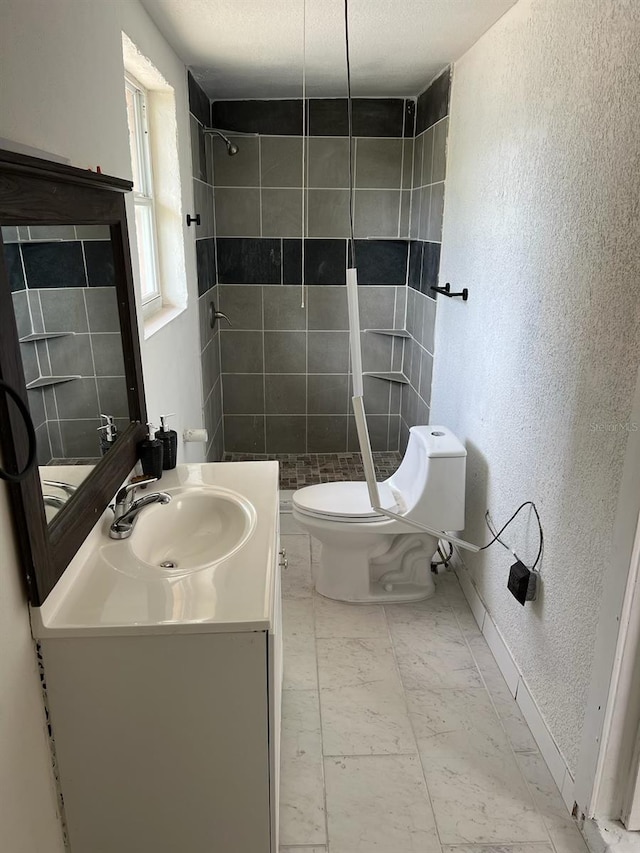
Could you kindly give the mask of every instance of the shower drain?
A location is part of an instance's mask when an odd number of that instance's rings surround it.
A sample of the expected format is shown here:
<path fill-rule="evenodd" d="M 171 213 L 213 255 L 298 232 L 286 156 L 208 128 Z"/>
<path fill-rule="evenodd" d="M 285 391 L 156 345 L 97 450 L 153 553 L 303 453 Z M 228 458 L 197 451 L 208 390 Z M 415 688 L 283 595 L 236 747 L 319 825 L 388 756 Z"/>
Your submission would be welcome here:
<path fill-rule="evenodd" d="M 172 560 L 166 560 L 159 563 L 160 567 L 170 569 L 176 568 L 178 567 L 177 562 L 176 562 Z"/>

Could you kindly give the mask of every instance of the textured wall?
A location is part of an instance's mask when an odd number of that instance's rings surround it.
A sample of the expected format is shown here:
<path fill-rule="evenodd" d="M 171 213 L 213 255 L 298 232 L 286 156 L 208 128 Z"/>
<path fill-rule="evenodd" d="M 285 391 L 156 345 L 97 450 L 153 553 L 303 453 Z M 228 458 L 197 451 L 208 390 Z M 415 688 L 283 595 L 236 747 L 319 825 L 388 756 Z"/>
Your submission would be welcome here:
<path fill-rule="evenodd" d="M 571 769 L 576 765 L 591 667 L 603 568 L 607 562 L 627 434 L 624 428 L 630 414 L 639 353 L 638 246 L 638 198 L 640 191 L 640 88 L 636 69 L 640 40 L 640 5 L 630 2 L 603 3 L 597 0 L 522 0 L 457 63 L 454 72 L 441 275 L 456 288 L 469 286 L 469 303 L 441 300 L 437 318 L 432 420 L 450 425 L 468 447 L 467 537 L 485 541 L 484 510 L 489 506 L 496 521 L 504 521 L 522 500 L 535 499 L 543 519 L 546 543 L 541 600 L 523 610 L 505 590 L 510 555 L 498 547 L 467 559 L 481 593 L 515 657 Z M 525 519 L 505 537 L 530 561 L 537 546 L 535 525 Z"/>

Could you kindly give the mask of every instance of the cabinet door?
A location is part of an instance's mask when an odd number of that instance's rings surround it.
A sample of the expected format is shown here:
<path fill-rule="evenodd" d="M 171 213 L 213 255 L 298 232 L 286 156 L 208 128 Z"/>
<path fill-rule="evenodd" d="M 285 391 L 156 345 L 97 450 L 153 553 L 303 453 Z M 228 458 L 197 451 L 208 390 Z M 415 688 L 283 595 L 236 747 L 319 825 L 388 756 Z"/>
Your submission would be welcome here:
<path fill-rule="evenodd" d="M 268 639 L 268 681 L 269 703 L 269 745 L 271 826 L 271 853 L 279 853 L 279 809 L 282 697 L 283 673 L 283 645 L 280 556 L 277 557 L 275 570 L 276 574 L 276 582 L 274 586 L 273 623 Z"/>

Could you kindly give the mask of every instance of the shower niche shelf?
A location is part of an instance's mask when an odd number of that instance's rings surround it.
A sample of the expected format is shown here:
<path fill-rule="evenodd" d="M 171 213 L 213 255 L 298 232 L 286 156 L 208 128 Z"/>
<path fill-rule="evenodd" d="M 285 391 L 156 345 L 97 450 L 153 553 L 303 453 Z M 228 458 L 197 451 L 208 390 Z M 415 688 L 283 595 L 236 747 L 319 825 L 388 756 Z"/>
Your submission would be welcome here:
<path fill-rule="evenodd" d="M 410 334 L 407 330 L 403 329 L 364 329 L 365 333 L 377 334 L 382 335 L 400 338 L 409 338 Z"/>
<path fill-rule="evenodd" d="M 82 377 L 79 375 L 70 375 L 68 376 L 44 376 L 27 383 L 26 389 L 29 390 L 40 388 L 72 381 Z"/>
<path fill-rule="evenodd" d="M 383 380 L 400 384 L 409 384 L 409 378 L 401 372 L 363 372 L 363 376 L 370 376 L 381 379 Z"/>
<path fill-rule="evenodd" d="M 19 343 L 26 343 L 57 338 L 76 334 L 72 332 L 43 332 L 41 333 L 31 333 L 24 336 L 19 339 Z"/>

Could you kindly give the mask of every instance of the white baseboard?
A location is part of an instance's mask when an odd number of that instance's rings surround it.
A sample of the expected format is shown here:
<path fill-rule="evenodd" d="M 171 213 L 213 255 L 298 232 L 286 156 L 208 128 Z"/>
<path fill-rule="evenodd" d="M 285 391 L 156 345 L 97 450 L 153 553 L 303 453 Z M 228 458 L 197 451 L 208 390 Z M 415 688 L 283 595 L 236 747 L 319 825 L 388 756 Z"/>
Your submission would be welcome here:
<path fill-rule="evenodd" d="M 458 549 L 454 547 L 454 552 L 451 563 L 476 621 L 491 651 L 511 693 L 521 710 L 542 755 L 560 791 L 569 813 L 574 809 L 574 780 L 556 743 L 504 639 L 481 598 Z"/>

